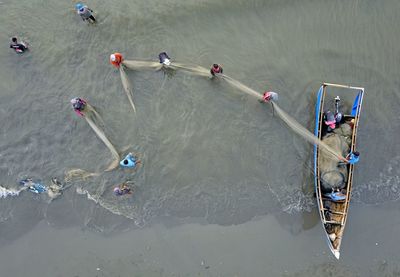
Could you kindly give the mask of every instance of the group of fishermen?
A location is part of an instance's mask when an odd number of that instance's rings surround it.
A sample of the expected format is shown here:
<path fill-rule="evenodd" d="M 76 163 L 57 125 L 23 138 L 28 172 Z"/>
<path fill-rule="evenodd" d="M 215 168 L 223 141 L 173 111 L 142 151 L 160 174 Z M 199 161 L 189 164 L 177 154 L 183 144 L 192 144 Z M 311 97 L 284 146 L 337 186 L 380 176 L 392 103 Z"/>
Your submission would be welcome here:
<path fill-rule="evenodd" d="M 21 191 L 22 190 L 28 190 L 36 194 L 47 193 L 50 198 L 54 199 L 61 195 L 62 192 L 65 188 L 57 178 L 52 178 L 50 186 L 45 185 L 39 181 L 35 181 L 31 178 L 27 178 L 20 181 L 19 183 L 22 187 Z M 137 155 L 132 154 L 134 153 L 129 153 L 124 159 L 120 161 L 120 167 L 126 168 L 135 169 L 141 162 Z M 121 196 L 125 195 L 132 194 L 133 190 L 129 185 L 127 181 L 123 183 L 118 185 L 114 187 L 113 191 L 116 196 Z"/>
<path fill-rule="evenodd" d="M 33 182 L 32 179 L 25 179 L 20 182 L 24 187 L 29 188 L 29 190 L 35 193 L 42 193 L 48 191 L 53 192 L 57 186 L 54 184 L 60 184 L 56 179 L 52 180 L 52 186 L 47 187 L 38 182 Z M 83 21 L 87 21 L 95 24 L 96 20 L 93 14 L 93 10 L 83 3 L 77 3 L 75 6 L 76 13 L 81 17 Z M 75 113 L 79 116 L 85 116 L 84 111 L 87 105 L 87 101 L 82 98 L 76 97 L 70 100 Z M 28 43 L 22 41 L 18 41 L 17 37 L 12 37 L 11 39 L 10 48 L 14 49 L 18 54 L 23 53 L 29 49 Z M 126 168 L 135 168 L 140 162 L 137 156 L 130 153 L 120 162 L 120 166 Z M 132 190 L 127 183 L 120 184 L 114 188 L 114 193 L 119 196 L 132 193 Z M 120 53 L 115 53 L 110 56 L 110 63 L 118 68 L 124 59 Z M 268 102 L 272 100 L 277 100 L 279 94 L 269 91 L 263 93 L 261 101 L 264 102 Z M 171 64 L 171 59 L 166 52 L 161 52 L 158 56 L 160 63 L 167 66 Z M 210 69 L 210 74 L 214 77 L 219 74 L 223 74 L 223 69 L 221 65 L 214 63 Z M 59 187 L 60 192 L 63 187 Z"/>
<path fill-rule="evenodd" d="M 78 15 L 80 15 L 82 20 L 85 21 L 92 22 L 90 23 L 95 23 L 96 21 L 95 17 L 93 15 L 93 10 L 91 9 L 86 5 L 81 3 L 78 3 L 75 5 L 75 9 Z M 19 53 L 23 53 L 28 50 L 29 50 L 29 46 L 27 42 L 21 41 L 19 43 L 17 37 L 12 37 L 11 39 L 10 48 L 14 49 L 15 52 L 21 54 Z"/>
<path fill-rule="evenodd" d="M 46 193 L 47 191 L 48 196 L 52 199 L 54 199 L 61 195 L 62 192 L 65 188 L 58 180 L 57 178 L 52 178 L 51 180 L 51 184 L 47 186 L 42 183 L 38 181 L 33 181 L 33 179 L 32 178 L 28 178 L 21 180 L 19 183 L 22 187 L 21 191 L 26 189 L 34 193 L 39 194 Z"/>

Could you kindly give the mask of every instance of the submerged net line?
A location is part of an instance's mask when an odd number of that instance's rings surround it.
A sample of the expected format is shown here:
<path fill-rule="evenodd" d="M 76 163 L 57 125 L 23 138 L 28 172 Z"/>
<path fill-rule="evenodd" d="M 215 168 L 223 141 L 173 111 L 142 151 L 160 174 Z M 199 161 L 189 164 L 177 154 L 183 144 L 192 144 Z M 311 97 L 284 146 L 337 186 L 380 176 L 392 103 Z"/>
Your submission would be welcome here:
<path fill-rule="evenodd" d="M 301 125 L 294 119 L 279 107 L 275 102 L 271 101 L 273 107 L 277 114 L 292 130 L 312 144 L 318 145 L 319 146 L 337 159 L 341 161 L 347 162 L 347 161 L 340 153 L 336 151 L 321 140 Z"/>
<path fill-rule="evenodd" d="M 131 86 L 127 76 L 122 65 L 119 68 L 122 84 L 127 96 L 130 103 L 134 112 L 136 113 L 136 109 L 133 101 L 133 97 L 132 94 L 133 94 Z"/>
<path fill-rule="evenodd" d="M 94 110 L 94 108 L 87 104 L 88 110 L 83 112 L 85 112 L 85 116 L 84 117 L 89 125 L 97 135 L 100 138 L 110 151 L 114 159 L 114 160 L 105 171 L 109 171 L 117 167 L 119 163 L 120 158 L 118 153 L 114 146 L 113 145 L 109 140 L 104 133 L 95 123 L 91 118 L 90 113 L 90 112 Z"/>
<path fill-rule="evenodd" d="M 174 69 L 180 69 L 196 75 L 206 77 L 210 77 L 211 75 L 209 70 L 203 67 L 195 65 L 188 65 L 186 64 L 173 62 L 173 63 L 166 67 Z"/>
<path fill-rule="evenodd" d="M 203 77 L 212 78 L 210 70 L 201 66 L 173 62 L 169 65 L 165 65 L 158 62 L 129 60 L 124 60 L 119 68 L 122 84 L 133 110 L 136 111 L 133 99 L 132 88 L 125 70 L 127 69 L 136 70 L 143 70 L 158 71 L 164 69 L 181 70 L 191 74 Z M 123 216 L 132 220 L 137 221 L 142 217 L 142 213 L 146 209 L 139 209 L 139 207 L 129 202 L 121 201 L 112 194 L 108 195 L 111 192 L 104 187 L 100 189 L 97 184 L 84 187 L 77 187 L 77 193 L 84 195 L 90 200 L 114 214 Z M 332 155 L 336 159 L 341 160 L 345 160 L 342 156 L 317 137 L 311 132 L 302 126 L 292 117 L 279 107 L 277 103 L 271 101 L 271 104 L 279 118 L 286 123 L 288 127 L 311 144 L 320 146 L 321 150 Z M 120 158 L 117 151 L 102 131 L 97 126 L 90 116 L 86 116 L 86 120 L 98 136 L 109 149 L 115 161 L 111 164 L 107 170 L 110 170 L 118 166 Z M 230 76 L 224 74 L 216 74 L 215 77 L 226 81 L 230 86 L 255 98 L 262 101 L 263 95 Z M 289 198 L 285 199 L 285 211 L 290 212 L 301 210 L 304 206 L 309 207 L 311 202 L 309 197 L 303 197 L 301 201 L 296 198 Z M 66 175 L 65 180 L 80 179 L 84 181 L 88 178 L 99 175 L 101 173 L 91 173 L 78 169 L 72 169 Z M 95 110 L 93 108 L 93 115 L 99 117 Z M 300 191 L 298 195 L 302 195 Z"/>
<path fill-rule="evenodd" d="M 226 81 L 231 85 L 244 92 L 259 99 L 262 99 L 262 95 L 256 91 L 250 88 L 238 81 L 227 75 L 223 74 L 219 75 L 217 76 L 219 76 Z"/>
<path fill-rule="evenodd" d="M 115 205 L 115 203 L 111 202 L 112 201 L 106 199 L 101 196 L 104 192 L 104 190 L 99 191 L 98 193 L 94 194 L 89 193 L 89 191 L 81 187 L 77 187 L 76 193 L 83 195 L 86 195 L 88 199 L 94 201 L 94 202 L 110 212 L 117 215 L 123 216 L 134 221 L 138 219 L 139 217 L 137 213 L 135 208 L 129 209 L 123 206 Z"/>
<path fill-rule="evenodd" d="M 304 127 L 288 114 L 283 110 L 275 102 L 271 101 L 271 103 L 277 114 L 287 125 L 291 129 L 296 133 L 307 141 L 314 145 L 318 145 L 319 146 L 330 154 L 337 159 L 342 161 L 347 162 L 345 158 L 338 152 L 333 149 L 325 143 Z M 240 90 L 252 96 L 254 96 L 260 99 L 262 98 L 262 95 L 256 91 L 250 88 L 238 81 L 226 75 L 220 74 L 221 78 L 225 80 L 230 84 Z"/>
<path fill-rule="evenodd" d="M 324 150 L 340 161 L 347 162 L 345 158 L 339 153 L 334 150 L 308 130 L 300 124 L 293 118 L 279 107 L 275 102 L 271 101 L 273 107 L 276 111 L 278 116 L 286 123 L 288 127 L 311 144 L 320 146 Z M 211 74 L 209 70 L 201 66 L 195 65 L 189 65 L 181 63 L 172 62 L 169 66 L 165 66 L 166 68 L 179 69 L 186 71 L 199 76 L 207 77 L 211 77 Z M 225 74 L 217 74 L 216 76 L 223 79 L 229 84 L 237 89 L 261 100 L 263 95 L 252 89 L 235 79 Z M 156 62 L 130 60 L 122 62 L 127 68 L 136 69 L 148 68 L 157 70 L 161 69 L 164 65 Z M 128 81 L 125 74 L 125 82 L 128 83 Z"/>
<path fill-rule="evenodd" d="M 94 173 L 88 172 L 84 170 L 80 169 L 69 169 L 65 174 L 64 181 L 68 183 L 76 179 L 83 180 L 85 180 L 89 178 L 90 177 L 98 176 L 101 174 L 99 173 Z"/>
<path fill-rule="evenodd" d="M 145 61 L 129 60 L 123 60 L 122 64 L 127 68 L 133 70 L 154 70 L 156 71 L 162 69 L 163 65 L 158 62 Z"/>
<path fill-rule="evenodd" d="M 127 68 L 133 70 L 152 70 L 157 71 L 162 69 L 163 67 L 167 68 L 176 69 L 174 70 L 179 69 L 196 75 L 206 77 L 210 77 L 210 71 L 202 66 L 179 63 L 174 62 L 169 65 L 165 65 L 158 62 L 147 61 L 133 60 L 123 60 L 122 65 L 123 65 Z"/>

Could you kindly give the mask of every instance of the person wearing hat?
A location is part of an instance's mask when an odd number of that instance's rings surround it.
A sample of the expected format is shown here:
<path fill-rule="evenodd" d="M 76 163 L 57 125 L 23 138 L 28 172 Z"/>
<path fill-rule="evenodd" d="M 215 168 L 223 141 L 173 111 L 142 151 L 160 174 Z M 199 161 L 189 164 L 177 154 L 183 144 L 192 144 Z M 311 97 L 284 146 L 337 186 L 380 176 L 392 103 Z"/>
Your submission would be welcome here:
<path fill-rule="evenodd" d="M 119 68 L 122 61 L 123 61 L 123 57 L 121 53 L 114 53 L 110 55 L 110 63 L 117 68 Z"/>
<path fill-rule="evenodd" d="M 73 98 L 70 102 L 72 105 L 76 114 L 80 116 L 84 116 L 83 110 L 85 109 L 87 102 L 83 99 L 76 97 L 77 98 Z"/>
<path fill-rule="evenodd" d="M 96 20 L 93 15 L 93 10 L 92 10 L 85 5 L 81 3 L 77 3 L 75 6 L 77 12 L 81 17 L 83 21 L 89 20 L 93 23 L 97 21 Z"/>

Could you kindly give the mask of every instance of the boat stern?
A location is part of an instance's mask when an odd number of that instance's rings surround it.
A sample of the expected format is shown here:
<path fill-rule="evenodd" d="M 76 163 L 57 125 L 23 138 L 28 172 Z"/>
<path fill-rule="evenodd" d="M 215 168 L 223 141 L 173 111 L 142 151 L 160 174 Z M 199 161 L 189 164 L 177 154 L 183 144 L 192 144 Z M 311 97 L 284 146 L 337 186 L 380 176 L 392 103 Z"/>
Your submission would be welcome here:
<path fill-rule="evenodd" d="M 338 259 L 339 261 L 340 256 L 340 252 L 338 250 L 334 250 L 332 251 L 333 253 L 337 260 Z"/>

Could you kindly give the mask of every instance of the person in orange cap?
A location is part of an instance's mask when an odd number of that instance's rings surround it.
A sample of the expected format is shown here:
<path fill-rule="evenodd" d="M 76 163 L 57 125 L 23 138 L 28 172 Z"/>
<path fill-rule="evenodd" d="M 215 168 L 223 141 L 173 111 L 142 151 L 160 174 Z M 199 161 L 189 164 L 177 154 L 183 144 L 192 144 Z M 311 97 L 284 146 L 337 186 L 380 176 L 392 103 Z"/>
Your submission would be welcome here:
<path fill-rule="evenodd" d="M 114 53 L 110 55 L 110 63 L 116 67 L 117 68 L 119 68 L 121 63 L 122 63 L 123 59 L 123 57 L 121 53 Z"/>

